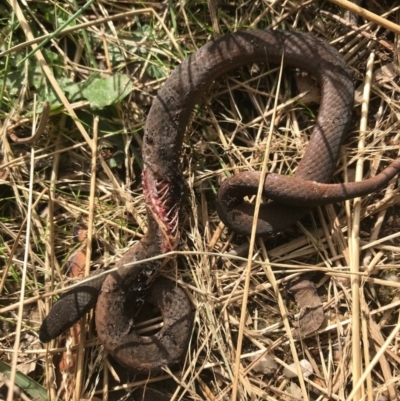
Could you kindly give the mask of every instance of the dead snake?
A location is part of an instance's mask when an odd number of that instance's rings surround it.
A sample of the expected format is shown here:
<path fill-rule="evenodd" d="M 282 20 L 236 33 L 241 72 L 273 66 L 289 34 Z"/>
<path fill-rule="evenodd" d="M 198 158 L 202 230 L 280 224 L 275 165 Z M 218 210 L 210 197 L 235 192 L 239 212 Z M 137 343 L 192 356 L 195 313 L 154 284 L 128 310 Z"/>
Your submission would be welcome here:
<path fill-rule="evenodd" d="M 148 218 L 148 230 L 144 237 L 124 254 L 115 267 L 122 267 L 132 262 L 162 255 L 177 248 L 179 240 L 179 218 L 184 184 L 180 161 L 182 142 L 193 109 L 212 82 L 228 72 L 253 63 L 280 64 L 282 59 L 285 67 L 301 68 L 316 78 L 321 88 L 320 108 L 309 144 L 293 178 L 268 173 L 264 186 L 264 196 L 275 201 L 262 205 L 257 230 L 260 235 L 278 232 L 291 225 L 308 212 L 310 207 L 348 199 L 373 192 L 385 185 L 400 169 L 400 159 L 396 159 L 392 164 L 375 177 L 366 181 L 348 184 L 323 184 L 331 181 L 338 157 L 339 148 L 350 122 L 352 114 L 354 90 L 352 76 L 341 55 L 327 43 L 308 34 L 282 31 L 242 31 L 223 36 L 206 44 L 174 70 L 154 100 L 146 122 L 142 151 L 144 164 L 143 175 L 143 186 Z M 160 258 L 132 266 L 100 278 L 96 278 L 63 294 L 45 319 L 39 331 L 40 341 L 47 342 L 60 334 L 96 305 L 95 317 L 97 332 L 105 348 L 122 364 L 138 372 L 160 371 L 163 366 L 178 363 L 186 351 L 192 328 L 192 307 L 184 291 L 166 279 L 155 280 L 168 258 Z M 218 193 L 217 210 L 221 219 L 231 230 L 248 235 L 252 228 L 254 209 L 252 205 L 243 202 L 243 196 L 256 193 L 259 183 L 259 172 L 243 172 L 224 182 Z M 162 311 L 164 322 L 162 330 L 154 336 L 140 336 L 136 333 L 132 316 L 140 306 L 150 287 L 150 296 Z"/>

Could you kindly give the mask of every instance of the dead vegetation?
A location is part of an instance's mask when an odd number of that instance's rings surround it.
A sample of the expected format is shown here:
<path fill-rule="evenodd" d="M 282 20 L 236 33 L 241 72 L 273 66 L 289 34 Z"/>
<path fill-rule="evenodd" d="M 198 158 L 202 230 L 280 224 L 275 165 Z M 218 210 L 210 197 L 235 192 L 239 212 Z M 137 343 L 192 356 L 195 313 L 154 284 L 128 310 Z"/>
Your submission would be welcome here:
<path fill-rule="evenodd" d="M 268 171 L 292 175 L 303 154 L 318 108 L 305 99 L 297 100 L 298 91 L 292 72 L 285 72 L 279 93 L 279 102 L 274 121 L 270 121 L 276 92 L 278 68 L 271 72 L 261 66 L 249 66 L 214 84 L 194 114 L 183 149 L 183 164 L 188 185 L 181 228 L 181 243 L 175 263 L 165 272 L 189 292 L 196 310 L 194 330 L 187 356 L 180 369 L 154 377 L 135 377 L 108 360 L 97 340 L 91 319 L 86 319 L 86 341 L 71 347 L 71 340 L 53 342 L 45 349 L 36 336 L 38 327 L 51 306 L 53 290 L 59 293 L 73 283 L 64 268 L 73 251 L 83 246 L 74 240 L 76 227 L 89 227 L 83 243 L 86 272 L 111 265 L 146 231 L 146 216 L 141 185 L 141 144 L 143 127 L 151 100 L 176 65 L 208 40 L 227 32 L 245 28 L 302 30 L 325 39 L 341 52 L 354 73 L 357 90 L 353 125 L 343 146 L 335 177 L 337 183 L 373 176 L 399 154 L 398 36 L 378 25 L 359 18 L 347 29 L 343 10 L 328 1 L 147 2 L 38 2 L 2 5 L 1 39 L 2 94 L 0 259 L 1 273 L 1 359 L 44 386 L 51 399 L 78 399 L 83 393 L 87 399 L 163 399 L 214 400 L 240 399 L 245 400 L 396 400 L 400 385 L 398 268 L 400 257 L 400 197 L 397 178 L 383 191 L 361 199 L 316 209 L 295 226 L 266 241 L 258 240 L 251 255 L 251 275 L 246 285 L 249 240 L 225 229 L 215 213 L 214 201 L 220 181 L 238 171 L 258 169 L 267 156 Z M 306 273 L 311 274 L 324 308 L 326 322 L 317 334 L 299 342 L 287 330 L 301 313 L 287 288 L 295 277 Z M 364 6 L 393 22 L 398 21 L 400 8 L 395 2 L 369 0 Z M 310 376 L 289 378 L 284 369 L 306 359 L 314 370 Z M 78 353 L 70 370 L 62 372 L 55 356 L 61 352 Z M 369 62 L 374 75 L 370 98 L 362 93 Z M 48 100 L 52 108 L 44 126 L 37 121 Z M 274 125 L 269 154 L 265 154 L 270 123 Z M 361 110 L 363 101 L 370 109 L 363 120 Z M 234 364 L 240 343 L 240 366 Z M 36 134 L 32 143 L 20 139 Z M 61 34 L 49 35 L 64 24 Z M 247 305 L 244 319 L 241 313 L 243 301 Z M 110 78 L 117 93 L 107 86 Z M 42 48 L 30 54 L 38 43 Z"/>

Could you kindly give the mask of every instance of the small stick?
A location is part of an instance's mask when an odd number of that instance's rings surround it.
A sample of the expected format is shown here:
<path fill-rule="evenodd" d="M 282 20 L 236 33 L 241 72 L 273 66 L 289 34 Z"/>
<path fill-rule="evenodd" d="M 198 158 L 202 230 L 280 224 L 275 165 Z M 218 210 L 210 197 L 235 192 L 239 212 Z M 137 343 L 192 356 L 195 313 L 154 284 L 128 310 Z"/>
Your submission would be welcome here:
<path fill-rule="evenodd" d="M 18 137 L 15 133 L 9 133 L 9 137 L 13 140 L 11 141 L 21 144 L 27 144 L 33 142 L 39 138 L 41 136 L 45 129 L 47 124 L 50 113 L 50 104 L 47 100 L 43 104 L 43 109 L 41 118 L 38 126 L 35 132 L 32 136 L 26 138 L 22 138 Z"/>
<path fill-rule="evenodd" d="M 384 28 L 389 30 L 395 33 L 400 34 L 400 25 L 394 23 L 355 4 L 354 4 L 348 0 L 329 0 L 329 1 L 342 7 L 358 15 L 383 27 Z"/>

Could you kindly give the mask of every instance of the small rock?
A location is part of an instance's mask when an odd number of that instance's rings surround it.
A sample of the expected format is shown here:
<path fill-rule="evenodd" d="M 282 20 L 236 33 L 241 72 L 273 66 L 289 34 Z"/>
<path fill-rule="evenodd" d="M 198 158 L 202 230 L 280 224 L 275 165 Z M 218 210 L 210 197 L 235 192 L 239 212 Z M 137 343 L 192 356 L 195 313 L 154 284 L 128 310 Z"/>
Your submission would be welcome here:
<path fill-rule="evenodd" d="M 304 359 L 299 361 L 303 375 L 304 378 L 307 378 L 313 374 L 313 369 L 311 364 L 308 360 Z M 283 372 L 284 376 L 288 378 L 293 378 L 298 376 L 296 372 L 296 367 L 295 363 L 293 363 L 288 366 L 293 370 L 291 370 L 287 368 L 285 368 Z"/>
<path fill-rule="evenodd" d="M 265 373 L 265 374 L 269 373 L 274 370 L 276 370 L 278 366 L 271 356 L 267 355 L 265 355 L 259 359 L 257 363 L 253 366 L 253 370 L 257 372 Z M 259 357 L 257 355 L 250 358 L 253 360 L 255 360 Z"/>

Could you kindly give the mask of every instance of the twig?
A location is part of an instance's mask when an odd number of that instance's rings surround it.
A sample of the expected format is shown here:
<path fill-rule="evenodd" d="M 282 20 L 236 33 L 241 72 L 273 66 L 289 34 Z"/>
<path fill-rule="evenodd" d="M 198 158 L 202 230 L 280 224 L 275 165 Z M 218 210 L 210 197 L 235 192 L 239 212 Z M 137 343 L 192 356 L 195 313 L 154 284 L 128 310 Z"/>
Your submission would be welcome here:
<path fill-rule="evenodd" d="M 386 19 L 359 6 L 358 6 L 347 0 L 329 0 L 329 1 L 338 5 L 354 13 L 383 27 L 384 28 L 389 30 L 395 33 L 400 34 L 400 25 L 394 23 Z"/>
<path fill-rule="evenodd" d="M 9 133 L 9 137 L 16 143 L 23 144 L 28 144 L 33 142 L 37 140 L 43 133 L 47 125 L 48 120 L 50 115 L 50 104 L 47 100 L 43 104 L 43 106 L 42 115 L 38 126 L 35 132 L 32 136 L 25 138 L 18 137 L 14 132 Z"/>

